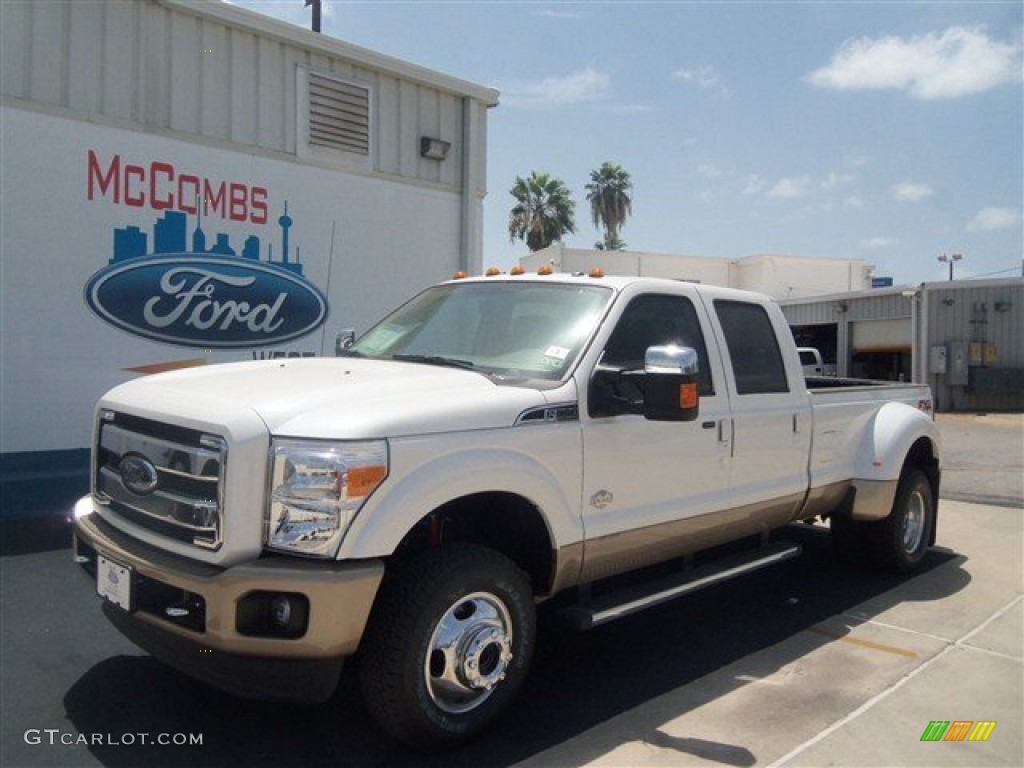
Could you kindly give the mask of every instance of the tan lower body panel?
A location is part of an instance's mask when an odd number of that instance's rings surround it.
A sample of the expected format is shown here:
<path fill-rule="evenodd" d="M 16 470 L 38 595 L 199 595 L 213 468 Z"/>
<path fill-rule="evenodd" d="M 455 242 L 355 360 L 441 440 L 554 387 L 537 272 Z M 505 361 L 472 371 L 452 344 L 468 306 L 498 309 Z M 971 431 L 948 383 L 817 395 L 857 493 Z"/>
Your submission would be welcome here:
<path fill-rule="evenodd" d="M 898 484 L 898 480 L 874 481 L 870 480 L 856 479 L 851 482 L 856 490 L 852 514 L 852 519 L 859 521 L 875 521 L 887 517 L 890 513 Z"/>
<path fill-rule="evenodd" d="M 794 520 L 803 505 L 805 494 L 799 493 L 759 503 L 619 533 L 587 541 L 585 545 L 585 555 L 580 582 L 587 583 L 696 552 L 745 537 L 767 532 Z"/>
<path fill-rule="evenodd" d="M 198 629 L 181 625 L 157 613 L 143 610 L 126 611 L 109 603 L 104 607 L 110 619 L 126 636 L 168 664 L 230 691 L 259 697 L 263 687 L 267 698 L 298 698 L 279 689 L 286 675 L 281 670 L 291 667 L 296 675 L 302 670 L 340 670 L 342 660 L 356 651 L 385 569 L 379 559 L 352 564 L 281 557 L 262 559 L 223 569 L 169 554 L 132 540 L 93 514 L 75 520 L 75 554 L 84 559 L 100 555 L 131 570 L 136 583 L 158 582 L 162 589 L 180 590 L 200 596 L 205 607 L 204 624 Z M 306 632 L 297 638 L 251 636 L 238 632 L 236 612 L 240 600 L 252 592 L 291 593 L 305 596 L 310 606 Z M 264 684 L 251 676 L 261 672 L 271 673 Z"/>

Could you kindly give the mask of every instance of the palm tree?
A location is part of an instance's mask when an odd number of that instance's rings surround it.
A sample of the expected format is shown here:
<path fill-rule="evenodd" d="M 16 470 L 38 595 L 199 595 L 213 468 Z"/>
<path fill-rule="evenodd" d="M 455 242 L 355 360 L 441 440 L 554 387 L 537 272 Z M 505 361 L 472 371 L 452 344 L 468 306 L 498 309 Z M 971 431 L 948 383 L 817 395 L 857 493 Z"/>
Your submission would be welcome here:
<path fill-rule="evenodd" d="M 632 195 L 632 184 L 629 173 L 618 164 L 606 162 L 597 170 L 591 172 L 591 183 L 586 185 L 587 198 L 591 205 L 592 220 L 595 227 L 604 226 L 605 236 L 603 242 L 598 243 L 597 248 L 605 250 L 621 250 L 626 246 L 619 236 L 619 231 L 631 213 Z"/>
<path fill-rule="evenodd" d="M 531 252 L 542 249 L 561 239 L 564 234 L 575 232 L 574 210 L 575 204 L 565 183 L 547 173 L 534 171 L 528 178 L 517 177 L 510 192 L 517 202 L 511 210 L 508 224 L 510 240 L 524 239 Z"/>

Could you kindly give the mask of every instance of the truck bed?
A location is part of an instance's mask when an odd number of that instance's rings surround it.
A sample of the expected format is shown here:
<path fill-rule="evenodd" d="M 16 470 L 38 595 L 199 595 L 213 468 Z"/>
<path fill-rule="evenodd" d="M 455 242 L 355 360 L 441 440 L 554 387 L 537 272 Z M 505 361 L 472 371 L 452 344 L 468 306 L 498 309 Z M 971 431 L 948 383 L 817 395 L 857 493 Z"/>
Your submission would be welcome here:
<path fill-rule="evenodd" d="M 804 378 L 809 391 L 835 389 L 869 388 L 886 387 L 920 387 L 921 385 L 905 382 L 892 382 L 894 381 L 825 376 L 808 376 Z"/>

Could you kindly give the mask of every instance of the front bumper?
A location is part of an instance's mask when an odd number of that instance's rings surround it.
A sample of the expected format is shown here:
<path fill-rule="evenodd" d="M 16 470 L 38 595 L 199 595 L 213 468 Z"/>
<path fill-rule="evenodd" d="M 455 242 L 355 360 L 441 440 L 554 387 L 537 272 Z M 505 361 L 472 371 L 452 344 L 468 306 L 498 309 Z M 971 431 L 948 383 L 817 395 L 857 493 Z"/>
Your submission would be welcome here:
<path fill-rule="evenodd" d="M 74 526 L 74 556 L 95 583 L 98 555 L 131 569 L 134 598 L 131 612 L 107 602 L 103 608 L 108 617 L 123 634 L 157 658 L 187 674 L 235 694 L 255 698 L 314 701 L 327 699 L 335 689 L 344 659 L 356 651 L 385 568 L 380 560 L 343 563 L 272 556 L 224 569 L 168 553 L 128 537 L 93 513 L 77 517 Z M 245 633 L 245 619 L 238 614 L 241 601 L 254 593 L 288 593 L 306 597 L 309 607 L 307 627 L 299 637 L 266 637 Z M 181 605 L 190 607 L 187 616 L 169 609 Z"/>

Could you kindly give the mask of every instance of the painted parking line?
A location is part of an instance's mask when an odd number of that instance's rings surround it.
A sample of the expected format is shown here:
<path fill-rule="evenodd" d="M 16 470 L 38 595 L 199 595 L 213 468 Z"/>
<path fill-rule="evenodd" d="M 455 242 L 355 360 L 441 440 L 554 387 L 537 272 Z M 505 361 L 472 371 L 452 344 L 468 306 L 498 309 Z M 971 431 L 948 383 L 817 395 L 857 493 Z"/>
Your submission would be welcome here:
<path fill-rule="evenodd" d="M 865 648 L 871 649 L 906 657 L 913 658 L 918 656 L 917 651 L 855 637 L 846 632 L 839 631 L 820 626 L 815 626 L 807 629 L 806 631 L 833 639 L 842 642 Z"/>
<path fill-rule="evenodd" d="M 952 652 L 965 646 L 969 640 L 1012 609 L 1024 599 L 1024 597 L 1018 596 L 955 641 L 949 644 L 936 655 L 927 660 L 891 686 L 876 695 L 810 739 L 795 747 L 787 753 L 769 764 L 769 768 L 778 768 L 785 765 L 841 728 L 852 722 L 900 689 Z"/>

